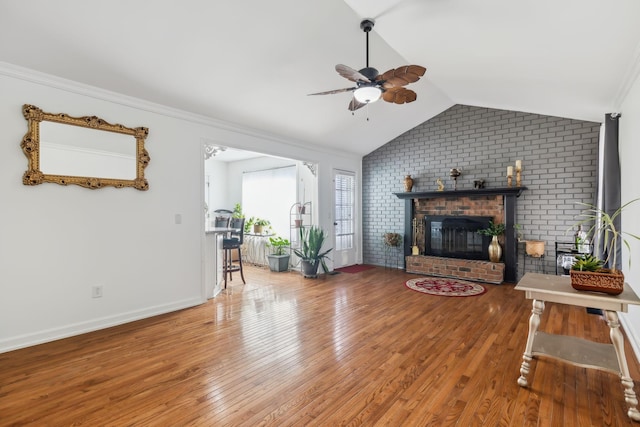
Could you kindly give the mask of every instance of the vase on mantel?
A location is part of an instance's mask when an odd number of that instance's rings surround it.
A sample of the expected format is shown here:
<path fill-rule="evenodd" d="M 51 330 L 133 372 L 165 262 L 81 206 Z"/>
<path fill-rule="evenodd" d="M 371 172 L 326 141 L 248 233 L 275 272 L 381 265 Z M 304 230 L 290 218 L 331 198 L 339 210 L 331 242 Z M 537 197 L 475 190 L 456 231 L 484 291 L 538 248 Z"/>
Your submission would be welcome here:
<path fill-rule="evenodd" d="M 496 262 L 496 263 L 500 261 L 502 253 L 502 249 L 498 241 L 498 236 L 493 236 L 490 244 L 488 248 L 489 260 L 492 262 Z"/>
<path fill-rule="evenodd" d="M 411 176 L 412 175 L 406 175 L 404 179 L 404 186 L 405 192 L 411 192 L 413 187 L 414 182 Z"/>

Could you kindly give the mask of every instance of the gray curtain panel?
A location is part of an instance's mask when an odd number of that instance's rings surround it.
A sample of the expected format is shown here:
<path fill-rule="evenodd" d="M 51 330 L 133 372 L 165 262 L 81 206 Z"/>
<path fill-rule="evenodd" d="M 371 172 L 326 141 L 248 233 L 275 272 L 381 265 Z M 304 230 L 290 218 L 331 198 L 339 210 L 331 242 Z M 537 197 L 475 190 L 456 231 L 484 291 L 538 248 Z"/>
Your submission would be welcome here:
<path fill-rule="evenodd" d="M 606 213 L 612 215 L 621 205 L 621 193 L 620 189 L 621 183 L 618 144 L 619 114 L 611 113 L 605 115 L 603 147 L 603 154 L 602 207 Z M 617 262 L 616 269 L 621 269 L 621 242 L 617 242 L 616 248 L 617 256 Z M 601 240 L 598 244 L 597 252 L 603 260 L 608 256 Z M 616 228 L 620 229 L 621 225 L 620 216 L 614 222 Z M 613 266 L 607 265 L 608 269 Z"/>

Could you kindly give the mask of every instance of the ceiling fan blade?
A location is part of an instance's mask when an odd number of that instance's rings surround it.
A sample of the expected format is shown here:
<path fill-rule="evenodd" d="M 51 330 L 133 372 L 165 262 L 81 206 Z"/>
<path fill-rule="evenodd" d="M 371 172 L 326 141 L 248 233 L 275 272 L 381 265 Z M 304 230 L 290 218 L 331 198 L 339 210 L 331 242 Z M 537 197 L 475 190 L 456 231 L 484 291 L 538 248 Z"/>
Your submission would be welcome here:
<path fill-rule="evenodd" d="M 308 96 L 315 95 L 321 95 L 334 94 L 346 92 L 353 91 L 357 88 L 354 87 L 349 88 L 339 89 L 327 91 L 323 92 L 315 93 L 308 94 Z"/>
<path fill-rule="evenodd" d="M 376 80 L 385 82 L 383 84 L 383 88 L 390 88 L 404 86 L 410 83 L 413 83 L 419 80 L 426 72 L 426 68 L 418 65 L 408 65 L 387 71 L 377 78 Z"/>
<path fill-rule="evenodd" d="M 343 77 L 349 80 L 356 82 L 367 82 L 367 83 L 371 82 L 369 79 L 358 71 L 351 68 L 343 64 L 339 64 L 335 66 L 336 71 Z"/>
<path fill-rule="evenodd" d="M 394 87 L 386 90 L 382 95 L 382 99 L 387 102 L 398 104 L 402 104 L 412 102 L 416 100 L 417 96 L 415 92 L 411 90 L 401 87 Z"/>
<path fill-rule="evenodd" d="M 349 104 L 348 109 L 353 112 L 354 111 L 366 105 L 366 103 L 362 103 L 358 101 L 357 101 L 355 97 L 354 96 Z"/>

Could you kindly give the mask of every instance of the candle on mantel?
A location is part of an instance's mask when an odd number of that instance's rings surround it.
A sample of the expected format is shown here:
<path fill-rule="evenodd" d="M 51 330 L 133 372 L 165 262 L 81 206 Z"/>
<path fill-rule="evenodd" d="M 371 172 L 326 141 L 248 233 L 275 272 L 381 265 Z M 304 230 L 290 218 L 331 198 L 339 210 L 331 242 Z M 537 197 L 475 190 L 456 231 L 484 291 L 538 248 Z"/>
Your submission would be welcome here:
<path fill-rule="evenodd" d="M 516 172 L 517 171 L 521 171 L 522 169 L 522 164 L 521 160 L 516 160 L 515 165 Z"/>
<path fill-rule="evenodd" d="M 513 176 L 513 166 L 508 166 L 507 169 L 507 176 L 509 177 Z"/>

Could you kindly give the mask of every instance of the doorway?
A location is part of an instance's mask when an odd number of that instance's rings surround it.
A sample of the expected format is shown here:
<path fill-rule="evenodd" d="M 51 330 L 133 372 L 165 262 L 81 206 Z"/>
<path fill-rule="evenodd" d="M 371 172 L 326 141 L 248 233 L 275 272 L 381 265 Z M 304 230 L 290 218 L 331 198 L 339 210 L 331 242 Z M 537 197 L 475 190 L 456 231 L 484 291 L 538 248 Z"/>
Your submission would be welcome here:
<path fill-rule="evenodd" d="M 214 210 L 222 208 L 232 210 L 238 206 L 248 222 L 251 218 L 267 220 L 269 224 L 259 235 L 251 228 L 246 227 L 245 243 L 247 250 L 243 254 L 243 261 L 260 265 L 267 265 L 266 253 L 270 250 L 266 244 L 273 235 L 291 240 L 291 233 L 295 231 L 291 226 L 291 209 L 295 202 L 309 202 L 313 209 L 313 217 L 317 218 L 318 183 L 316 174 L 317 164 L 309 162 L 228 147 L 203 138 L 202 152 L 203 156 L 202 181 L 203 197 L 202 201 L 203 247 L 203 294 L 209 299 L 221 291 L 220 272 L 213 268 L 218 265 L 213 260 L 216 250 L 211 242 L 207 242 L 206 236 L 213 226 Z M 244 177 L 259 175 L 259 179 L 266 180 L 267 174 L 278 175 L 282 172 L 292 170 L 294 174 L 288 173 L 286 190 L 282 185 L 277 185 L 274 189 L 262 190 L 262 194 L 249 196 L 254 203 L 248 203 L 243 187 Z M 290 200 L 282 202 L 282 191 L 290 196 Z M 277 181 L 276 177 L 270 177 L 269 181 Z"/>
<path fill-rule="evenodd" d="M 355 213 L 357 208 L 356 203 L 356 191 L 355 172 L 340 170 L 334 170 L 333 176 L 334 188 L 334 239 L 335 243 L 334 260 L 334 268 L 338 268 L 355 264 L 357 260 Z"/>

